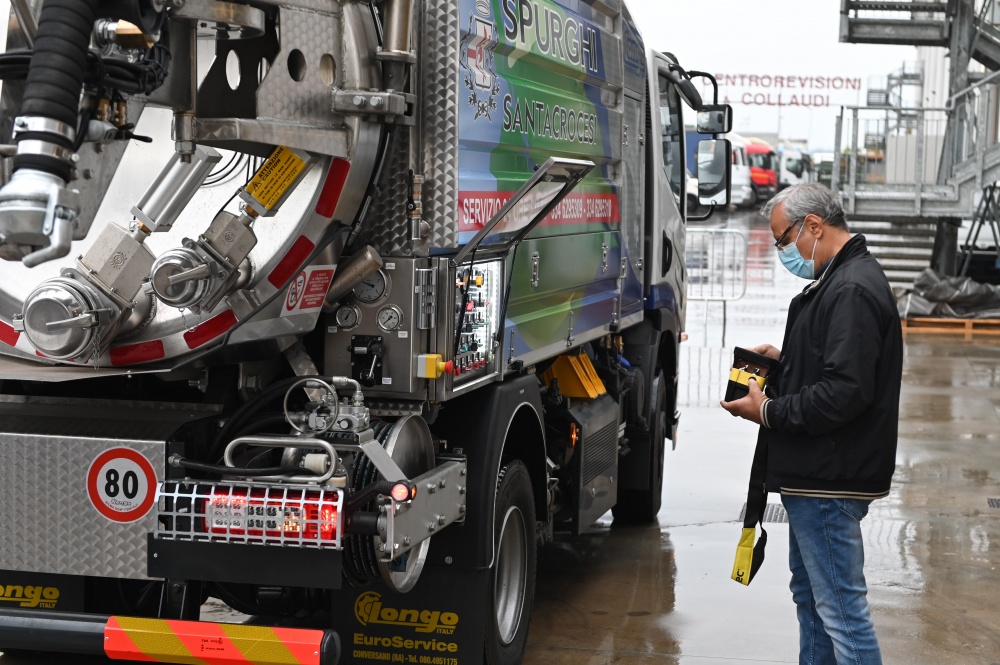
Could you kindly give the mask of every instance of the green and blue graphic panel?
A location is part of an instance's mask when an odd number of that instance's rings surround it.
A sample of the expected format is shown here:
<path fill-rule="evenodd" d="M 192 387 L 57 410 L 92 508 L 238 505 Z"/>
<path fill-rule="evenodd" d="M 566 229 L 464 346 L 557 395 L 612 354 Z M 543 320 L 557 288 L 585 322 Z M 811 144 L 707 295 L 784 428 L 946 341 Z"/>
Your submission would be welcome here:
<path fill-rule="evenodd" d="M 534 328 L 514 337 L 530 350 L 544 347 L 552 334 L 566 335 L 558 319 L 592 319 L 595 324 L 607 325 L 613 301 L 618 295 L 619 258 L 627 251 L 622 243 L 621 168 L 623 118 L 620 108 L 624 74 L 622 39 L 615 31 L 615 19 L 600 2 L 596 7 L 584 0 L 563 2 L 544 0 L 460 0 L 461 39 L 459 79 L 459 243 L 467 243 L 550 155 L 591 160 L 597 167 L 531 234 L 532 239 L 563 238 L 568 242 L 546 245 L 548 280 L 535 288 L 516 278 L 531 256 L 524 248 L 518 253 L 507 326 Z M 569 241 L 580 234 L 595 234 L 599 241 Z"/>

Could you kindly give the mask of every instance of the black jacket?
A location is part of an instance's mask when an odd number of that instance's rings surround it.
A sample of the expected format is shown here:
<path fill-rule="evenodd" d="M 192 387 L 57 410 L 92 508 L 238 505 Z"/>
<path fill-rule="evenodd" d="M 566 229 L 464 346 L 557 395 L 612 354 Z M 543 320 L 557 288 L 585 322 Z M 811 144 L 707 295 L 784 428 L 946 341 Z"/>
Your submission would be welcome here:
<path fill-rule="evenodd" d="M 870 499 L 887 495 L 895 466 L 900 388 L 903 356 L 901 326 L 893 295 L 883 270 L 868 251 L 864 237 L 859 234 L 846 243 L 825 268 L 821 276 L 791 301 L 781 352 L 781 370 L 769 380 L 766 392 L 771 399 L 762 409 L 761 438 L 767 445 L 767 491 L 802 495 Z"/>

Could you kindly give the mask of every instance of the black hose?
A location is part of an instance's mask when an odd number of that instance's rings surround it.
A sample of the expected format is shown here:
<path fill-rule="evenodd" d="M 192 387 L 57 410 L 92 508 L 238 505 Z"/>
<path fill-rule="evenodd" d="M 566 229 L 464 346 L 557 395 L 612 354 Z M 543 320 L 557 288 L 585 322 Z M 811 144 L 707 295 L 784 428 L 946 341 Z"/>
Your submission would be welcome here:
<path fill-rule="evenodd" d="M 273 476 L 280 475 L 319 475 L 313 471 L 299 467 L 266 467 L 256 468 L 234 467 L 205 463 L 181 458 L 171 461 L 171 464 L 185 469 L 198 471 L 209 474 L 222 475 L 231 475 L 247 477 Z"/>
<path fill-rule="evenodd" d="M 46 0 L 41 12 L 21 110 L 21 117 L 40 117 L 58 121 L 74 129 L 77 125 L 80 96 L 84 80 L 84 74 L 98 0 Z M 15 156 L 13 165 L 14 171 L 26 167 L 52 174 L 69 181 L 70 165 L 63 160 L 49 155 L 27 154 Z M 51 132 L 21 132 L 17 137 L 18 142 L 28 139 L 40 139 L 71 149 L 74 143 L 70 137 Z"/>
<path fill-rule="evenodd" d="M 133 63 L 116 57 L 102 56 L 92 50 L 88 52 L 87 65 L 84 70 L 84 83 L 100 87 L 111 88 L 127 94 L 149 94 L 161 86 L 169 73 L 170 53 L 162 43 L 158 43 L 149 50 L 141 61 Z M 32 51 L 14 51 L 0 54 L 0 79 L 22 80 L 27 78 L 31 65 Z"/>
<path fill-rule="evenodd" d="M 254 416 L 258 415 L 266 404 L 283 396 L 294 383 L 306 379 L 319 379 L 328 383 L 332 381 L 332 377 L 322 376 L 299 376 L 285 379 L 269 386 L 260 393 L 243 404 L 226 420 L 225 424 L 213 440 L 210 452 L 210 458 L 217 458 L 228 443 L 236 437 L 235 433 L 244 429 L 244 425 Z"/>
<path fill-rule="evenodd" d="M 379 535 L 378 524 L 379 513 L 375 512 L 367 512 L 357 511 L 349 513 L 345 511 L 344 524 L 344 533 L 347 535 L 370 536 L 375 536 Z"/>

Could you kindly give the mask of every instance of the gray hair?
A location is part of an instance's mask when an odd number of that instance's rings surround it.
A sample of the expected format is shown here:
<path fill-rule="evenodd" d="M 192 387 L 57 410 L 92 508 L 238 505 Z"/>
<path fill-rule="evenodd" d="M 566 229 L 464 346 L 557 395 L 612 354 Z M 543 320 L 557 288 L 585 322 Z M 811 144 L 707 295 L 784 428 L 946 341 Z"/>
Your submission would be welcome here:
<path fill-rule="evenodd" d="M 795 224 L 803 221 L 808 214 L 815 214 L 822 218 L 827 225 L 844 231 L 848 230 L 844 211 L 841 202 L 840 196 L 822 184 L 816 183 L 805 183 L 788 187 L 784 189 L 762 206 L 760 213 L 769 219 L 774 209 L 779 205 L 784 204 L 784 212 L 791 224 Z"/>

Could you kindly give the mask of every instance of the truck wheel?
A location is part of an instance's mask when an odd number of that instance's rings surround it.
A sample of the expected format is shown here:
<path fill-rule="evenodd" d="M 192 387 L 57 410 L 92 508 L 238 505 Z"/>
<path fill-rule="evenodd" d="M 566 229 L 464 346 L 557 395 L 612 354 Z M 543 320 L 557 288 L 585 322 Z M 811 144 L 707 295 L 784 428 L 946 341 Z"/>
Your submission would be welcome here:
<path fill-rule="evenodd" d="M 665 439 L 667 431 L 667 380 L 661 371 L 657 376 L 654 386 L 655 396 L 654 409 L 652 413 L 652 427 L 649 433 L 650 448 L 649 485 L 647 489 L 620 490 L 617 503 L 612 510 L 615 520 L 624 523 L 650 523 L 655 521 L 662 503 L 662 498 L 665 452 Z"/>
<path fill-rule="evenodd" d="M 484 661 L 487 665 L 516 665 L 521 662 L 526 641 L 535 588 L 537 546 L 536 541 L 534 500 L 530 478 L 523 461 L 515 460 L 502 467 L 498 478 L 494 532 L 496 552 L 490 574 L 490 601 L 488 608 Z"/>
<path fill-rule="evenodd" d="M 756 186 L 757 185 L 751 185 L 751 194 L 746 206 L 751 208 L 757 206 L 760 200 Z"/>

